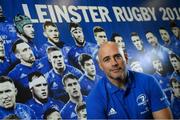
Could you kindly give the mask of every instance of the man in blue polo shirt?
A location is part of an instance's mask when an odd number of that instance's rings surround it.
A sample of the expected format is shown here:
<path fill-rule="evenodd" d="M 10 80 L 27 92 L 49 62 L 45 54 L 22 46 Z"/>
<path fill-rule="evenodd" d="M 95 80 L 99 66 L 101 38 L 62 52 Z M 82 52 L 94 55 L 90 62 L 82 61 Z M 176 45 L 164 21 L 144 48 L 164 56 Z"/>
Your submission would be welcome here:
<path fill-rule="evenodd" d="M 33 98 L 29 100 L 26 104 L 35 111 L 35 113 L 38 119 L 43 119 L 43 115 L 46 110 L 50 107 L 56 107 L 59 111 L 59 113 L 62 108 L 64 104 L 63 102 L 59 101 L 57 101 L 49 97 L 48 96 L 48 86 L 47 81 L 42 73 L 35 71 L 37 72 L 34 72 L 30 74 L 29 73 L 28 79 L 29 77 L 29 87 L 32 93 Z"/>
<path fill-rule="evenodd" d="M 96 69 L 94 63 L 94 62 L 91 56 L 87 54 L 82 54 L 79 56 L 79 60 L 78 58 L 79 63 L 81 66 L 84 73 L 83 76 L 81 76 L 79 80 L 80 82 L 82 92 L 84 95 L 88 95 L 91 90 L 102 77 L 97 74 L 96 73 Z"/>
<path fill-rule="evenodd" d="M 26 105 L 20 103 L 16 103 L 16 96 L 18 91 L 17 90 L 12 80 L 9 78 L 5 76 L 0 76 L 0 119 L 4 119 L 9 117 L 13 115 L 19 118 L 20 119 L 25 119 L 23 120 L 27 119 L 26 120 L 36 119 L 36 117 L 34 111 Z"/>
<path fill-rule="evenodd" d="M 50 46 L 47 50 L 48 56 L 48 58 L 51 64 L 53 69 L 49 71 L 48 80 L 49 87 L 50 91 L 50 96 L 57 100 L 62 100 L 60 101 L 67 102 L 68 100 L 68 96 L 64 89 L 64 87 L 62 83 L 62 79 L 65 74 L 70 73 L 71 73 L 79 78 L 82 76 L 82 72 L 78 69 L 72 66 L 68 65 L 65 64 L 63 55 L 61 51 L 58 47 L 54 46 Z"/>
<path fill-rule="evenodd" d="M 153 119 L 151 118 L 160 119 L 171 119 L 172 117 L 171 112 L 169 108 L 169 103 L 157 82 L 153 77 L 140 73 L 127 70 L 126 65 L 127 56 L 125 57 L 123 52 L 115 43 L 109 42 L 105 42 L 100 48 L 98 54 L 99 60 L 99 64 L 102 69 L 106 74 L 106 77 L 99 81 L 95 88 L 92 90 L 87 99 L 87 115 L 90 120 L 94 118 L 99 119 L 133 119 L 131 118 L 138 119 Z"/>
<path fill-rule="evenodd" d="M 80 89 L 81 89 L 80 85 L 78 81 L 78 78 L 72 74 L 70 73 L 68 74 L 67 74 L 64 76 L 62 81 L 65 89 L 69 96 L 69 100 L 64 106 L 61 111 L 61 115 L 62 119 L 77 119 L 78 117 L 76 111 L 76 105 L 78 105 L 80 103 L 84 102 L 86 100 L 86 96 L 83 96 Z"/>
<path fill-rule="evenodd" d="M 19 91 L 17 95 L 18 96 L 17 99 L 18 102 L 23 102 L 23 103 L 30 98 L 31 98 L 31 93 L 28 84 L 28 77 L 27 77 L 30 73 L 38 70 L 43 71 L 44 67 L 44 64 L 38 60 L 36 60 L 35 56 L 31 48 L 27 43 L 22 40 L 17 40 L 13 45 L 13 47 L 12 48 L 15 55 L 20 61 L 20 63 L 15 66 L 12 71 L 9 72 L 8 76 L 14 81 L 15 85 Z"/>

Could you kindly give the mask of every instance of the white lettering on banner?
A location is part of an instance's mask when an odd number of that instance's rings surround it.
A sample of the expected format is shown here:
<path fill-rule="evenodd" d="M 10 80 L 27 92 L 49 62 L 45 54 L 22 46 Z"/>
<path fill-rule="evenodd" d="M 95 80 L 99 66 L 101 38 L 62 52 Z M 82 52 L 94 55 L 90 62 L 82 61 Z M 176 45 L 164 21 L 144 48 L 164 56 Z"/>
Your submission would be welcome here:
<path fill-rule="evenodd" d="M 75 6 L 71 5 L 67 6 L 61 5 L 63 6 L 55 5 L 35 4 L 35 11 L 32 13 L 37 13 L 37 15 L 32 14 L 27 4 L 22 4 L 22 8 L 26 16 L 30 17 L 33 23 L 43 23 L 46 21 L 51 21 L 55 23 L 57 22 L 61 23 L 64 22 L 68 22 L 68 23 L 72 21 L 75 22 L 79 22 L 83 21 L 88 22 L 112 22 L 112 20 L 109 15 L 110 14 L 108 8 L 104 6 Z M 114 17 L 113 21 L 114 19 L 118 22 L 133 22 L 138 21 L 136 22 L 153 21 L 157 21 L 156 12 L 154 7 L 124 7 L 112 6 L 112 9 L 113 13 L 111 13 L 111 17 Z M 180 8 L 175 8 L 165 7 L 167 8 L 160 7 L 158 12 L 162 12 L 161 16 L 163 21 L 176 20 L 180 20 Z M 32 16 L 37 16 L 37 18 L 32 18 Z"/>
<path fill-rule="evenodd" d="M 49 5 L 35 4 L 35 8 L 38 18 L 39 19 L 35 19 L 31 17 L 30 11 L 27 4 L 22 4 L 22 9 L 23 7 L 24 13 L 25 15 L 30 17 L 31 18 L 33 23 L 39 23 L 37 22 L 43 23 L 46 21 L 50 21 L 62 23 L 64 21 L 69 22 L 73 21 L 74 22 L 81 22 L 83 18 L 85 21 L 86 22 L 90 22 L 90 20 L 93 22 L 112 22 L 111 18 L 109 16 L 109 12 L 107 8 L 103 6 L 72 6 L 74 5 L 67 6 Z"/>
<path fill-rule="evenodd" d="M 127 22 L 138 21 L 155 21 L 157 20 L 155 14 L 155 8 L 151 7 L 153 8 L 145 7 L 138 7 L 140 8 L 136 7 L 112 7 L 116 18 L 118 22 L 124 21 L 123 22 L 129 21 Z"/>

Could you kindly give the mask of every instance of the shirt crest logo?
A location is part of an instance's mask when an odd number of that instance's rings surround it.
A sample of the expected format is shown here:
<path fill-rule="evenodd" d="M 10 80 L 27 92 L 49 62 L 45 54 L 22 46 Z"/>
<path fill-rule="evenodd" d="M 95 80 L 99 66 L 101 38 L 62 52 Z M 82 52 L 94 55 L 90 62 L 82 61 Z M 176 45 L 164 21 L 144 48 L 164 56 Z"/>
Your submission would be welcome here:
<path fill-rule="evenodd" d="M 147 98 L 145 94 L 141 94 L 137 97 L 136 101 L 138 105 L 139 106 L 148 104 L 147 103 Z"/>

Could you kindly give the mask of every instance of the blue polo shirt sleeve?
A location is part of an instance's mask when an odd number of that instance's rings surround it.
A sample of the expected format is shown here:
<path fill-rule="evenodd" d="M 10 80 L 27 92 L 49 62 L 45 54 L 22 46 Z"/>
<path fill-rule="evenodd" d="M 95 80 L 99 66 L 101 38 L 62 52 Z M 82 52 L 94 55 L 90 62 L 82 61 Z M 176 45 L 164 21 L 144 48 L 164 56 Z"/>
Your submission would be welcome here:
<path fill-rule="evenodd" d="M 102 84 L 96 84 L 98 85 L 94 87 L 96 88 L 92 89 L 92 90 L 88 96 L 86 101 L 87 111 L 87 118 L 90 119 L 105 119 L 107 118 L 106 114 L 105 110 L 106 112 L 106 106 L 105 102 L 107 98 L 105 96 L 105 90 Z M 100 81 L 99 83 L 101 83 Z"/>
<path fill-rule="evenodd" d="M 170 106 L 170 103 L 169 103 L 165 94 L 162 90 L 159 84 L 155 78 L 153 77 L 151 77 L 148 82 L 149 84 L 150 95 L 149 98 L 150 96 L 151 106 L 152 112 L 155 112 L 161 110 Z"/>

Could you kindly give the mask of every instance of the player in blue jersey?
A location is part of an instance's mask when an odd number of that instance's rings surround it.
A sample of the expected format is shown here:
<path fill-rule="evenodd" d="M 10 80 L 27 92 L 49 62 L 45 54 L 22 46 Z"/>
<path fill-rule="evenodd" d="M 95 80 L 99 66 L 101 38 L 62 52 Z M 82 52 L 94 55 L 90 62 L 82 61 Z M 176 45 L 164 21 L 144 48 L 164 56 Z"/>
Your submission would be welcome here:
<path fill-rule="evenodd" d="M 169 83 L 170 81 L 170 75 L 164 71 L 164 68 L 160 59 L 156 56 L 155 55 L 152 59 L 152 63 L 155 70 L 155 73 L 153 75 L 158 81 L 162 89 L 168 98 L 169 102 L 171 102 L 172 90 Z"/>
<path fill-rule="evenodd" d="M 13 42 L 17 39 L 16 31 L 14 25 L 6 20 L 6 18 L 3 14 L 3 10 L 1 4 L 0 7 L 0 75 L 7 75 L 8 72 L 19 62 L 14 55 L 11 49 L 12 47 Z"/>
<path fill-rule="evenodd" d="M 19 14 L 15 16 L 14 19 L 15 29 L 16 27 L 18 37 L 27 43 L 32 49 L 37 59 L 39 59 L 41 57 L 36 45 L 35 44 L 33 41 L 35 37 L 35 31 L 33 25 L 33 24 L 30 18 L 24 15 L 19 15 Z"/>
<path fill-rule="evenodd" d="M 20 103 L 16 103 L 16 96 L 18 91 L 17 90 L 15 87 L 15 86 L 12 80 L 9 78 L 5 76 L 0 76 L 0 119 L 4 119 L 11 115 L 15 115 L 20 119 L 25 119 L 27 120 L 36 119 L 36 117 L 34 111 L 32 109 L 25 105 Z"/>
<path fill-rule="evenodd" d="M 129 58 L 129 55 L 128 58 L 130 61 L 134 61 L 130 59 L 135 59 L 141 64 L 141 65 L 143 69 L 144 73 L 153 74 L 154 70 L 153 72 L 153 68 L 150 57 L 150 54 L 148 50 L 144 45 L 143 42 L 140 37 L 138 33 L 136 32 L 132 32 L 131 35 L 131 40 L 133 44 L 134 45 L 136 50 L 134 50 L 134 51 L 130 53 L 131 58 Z"/>
<path fill-rule="evenodd" d="M 95 48 L 95 44 L 91 43 L 86 41 L 84 35 L 83 31 L 80 25 L 77 23 L 72 22 L 72 23 L 69 24 L 70 32 L 72 37 L 73 37 L 75 43 L 75 47 L 74 45 L 70 50 L 68 54 L 68 59 L 70 64 L 75 67 L 81 70 L 82 70 L 80 65 L 78 63 L 78 58 L 80 54 L 85 53 L 90 54 L 92 55 L 95 49 L 94 46 Z"/>
<path fill-rule="evenodd" d="M 43 26 L 44 33 L 43 31 L 44 36 L 48 39 L 47 40 L 42 46 L 40 50 L 41 51 L 41 55 L 46 56 L 46 54 L 47 56 L 46 51 L 49 46 L 56 46 L 61 49 L 61 50 L 63 54 L 65 63 L 68 63 L 68 60 L 67 55 L 70 49 L 70 47 L 66 45 L 65 44 L 64 42 L 60 40 L 60 34 L 58 29 L 56 25 L 50 21 L 46 21 Z"/>
<path fill-rule="evenodd" d="M 180 58 L 174 54 L 170 54 L 170 57 L 169 55 L 171 63 L 174 69 L 174 71 L 171 76 L 171 79 L 170 84 L 173 90 L 173 98 L 171 104 L 171 108 L 173 113 L 173 117 L 176 119 L 180 118 L 180 108 L 179 110 L 180 106 Z"/>
<path fill-rule="evenodd" d="M 79 120 L 86 120 L 87 118 L 86 104 L 85 102 L 81 102 L 77 104 L 75 108 L 75 110 Z"/>
<path fill-rule="evenodd" d="M 50 96 L 56 99 L 62 100 L 63 102 L 67 102 L 68 98 L 68 96 L 64 89 L 64 87 L 62 83 L 62 79 L 64 75 L 68 73 L 72 73 L 73 74 L 79 78 L 82 76 L 82 72 L 78 69 L 72 66 L 68 65 L 65 64 L 64 60 L 63 55 L 60 49 L 55 46 L 52 46 L 47 49 L 48 57 L 49 60 L 51 64 L 53 69 L 49 72 L 48 78 L 48 82 L 50 90 Z"/>
<path fill-rule="evenodd" d="M 28 75 L 29 81 L 29 87 L 32 93 L 33 98 L 29 100 L 28 100 L 26 104 L 35 111 L 35 113 L 38 119 L 43 119 L 43 115 L 46 110 L 50 107 L 57 107 L 59 109 L 59 113 L 62 108 L 64 104 L 63 102 L 59 101 L 57 101 L 49 97 L 48 96 L 49 92 L 48 94 L 48 85 L 47 81 L 42 73 L 35 71 L 37 72 L 34 72 Z"/>
<path fill-rule="evenodd" d="M 77 119 L 77 116 L 75 108 L 76 108 L 76 105 L 86 100 L 86 97 L 82 95 L 80 88 L 81 90 L 81 88 L 77 77 L 70 73 L 68 74 L 67 74 L 64 76 L 62 82 L 63 80 L 63 84 L 65 89 L 69 96 L 69 100 L 64 106 L 61 111 L 61 115 L 62 119 Z"/>
<path fill-rule="evenodd" d="M 20 102 L 26 102 L 30 97 L 31 99 L 31 93 L 28 84 L 28 74 L 34 71 L 41 70 L 43 67 L 42 62 L 40 65 L 39 63 L 36 59 L 33 52 L 28 44 L 22 40 L 18 40 L 13 44 L 13 48 L 12 48 L 15 55 L 20 61 L 20 64 L 17 64 L 12 71 L 9 72 L 8 76 L 12 78 L 19 92 L 18 93 L 17 101 Z"/>
<path fill-rule="evenodd" d="M 43 116 L 43 119 L 46 120 L 61 120 L 62 119 L 59 111 L 56 107 L 49 107 L 45 112 Z"/>
<path fill-rule="evenodd" d="M 169 103 L 157 82 L 153 77 L 140 73 L 127 70 L 126 65 L 127 61 L 127 57 L 125 57 L 123 51 L 118 48 L 117 44 L 112 42 L 108 42 L 103 44 L 100 48 L 98 53 L 99 61 L 100 66 L 106 74 L 106 77 L 99 81 L 95 88 L 91 91 L 88 97 L 86 102 L 87 108 L 87 113 L 88 119 L 148 119 L 146 118 L 153 119 L 151 118 L 158 119 L 171 119 L 172 117 L 171 112 L 169 108 Z"/>
<path fill-rule="evenodd" d="M 171 86 L 173 90 L 173 96 L 171 104 L 171 109 L 173 114 L 173 118 L 175 119 L 179 119 L 180 117 L 180 108 L 179 110 L 180 106 L 180 79 L 174 78 L 172 78 L 170 82 Z"/>
<path fill-rule="evenodd" d="M 2 40 L 0 36 L 0 75 L 6 75 L 9 71 L 11 67 L 11 64 L 9 59 L 5 54 L 5 49 L 3 48 L 5 48 L 4 44 L 3 39 Z"/>
<path fill-rule="evenodd" d="M 175 44 L 176 47 L 175 47 L 177 51 L 179 53 L 179 49 L 177 48 L 180 48 L 180 28 L 176 25 L 177 24 L 173 21 L 170 22 L 170 27 L 173 34 L 173 37 L 172 35 L 171 39 Z M 179 55 L 179 54 L 178 54 L 178 55 Z"/>
<path fill-rule="evenodd" d="M 163 39 L 164 45 L 163 46 L 167 47 L 169 49 L 179 56 L 180 56 L 180 53 L 178 49 L 180 46 L 178 47 L 176 46 L 176 42 L 171 40 L 170 36 L 167 30 L 163 27 L 161 27 L 160 29 L 159 27 L 159 31 L 162 41 Z"/>
<path fill-rule="evenodd" d="M 94 62 L 91 56 L 87 54 L 82 54 L 80 55 L 78 60 L 84 73 L 83 76 L 81 76 L 79 80 L 80 82 L 82 93 L 84 95 L 88 95 L 91 90 L 102 77 L 97 74 L 96 73 L 96 69 L 94 63 Z"/>
<path fill-rule="evenodd" d="M 170 54 L 169 57 L 174 70 L 171 76 L 171 78 L 176 78 L 180 79 L 180 59 L 177 55 L 173 54 Z"/>
<path fill-rule="evenodd" d="M 152 48 L 150 52 L 151 57 L 152 56 L 155 55 L 159 57 L 163 64 L 164 67 L 165 65 L 165 70 L 170 73 L 174 70 L 173 69 L 169 59 L 169 54 L 173 52 L 172 51 L 165 47 L 159 44 L 159 43 L 156 36 L 152 33 L 153 32 L 148 31 L 146 33 L 146 38 L 149 43 L 150 44 Z"/>

